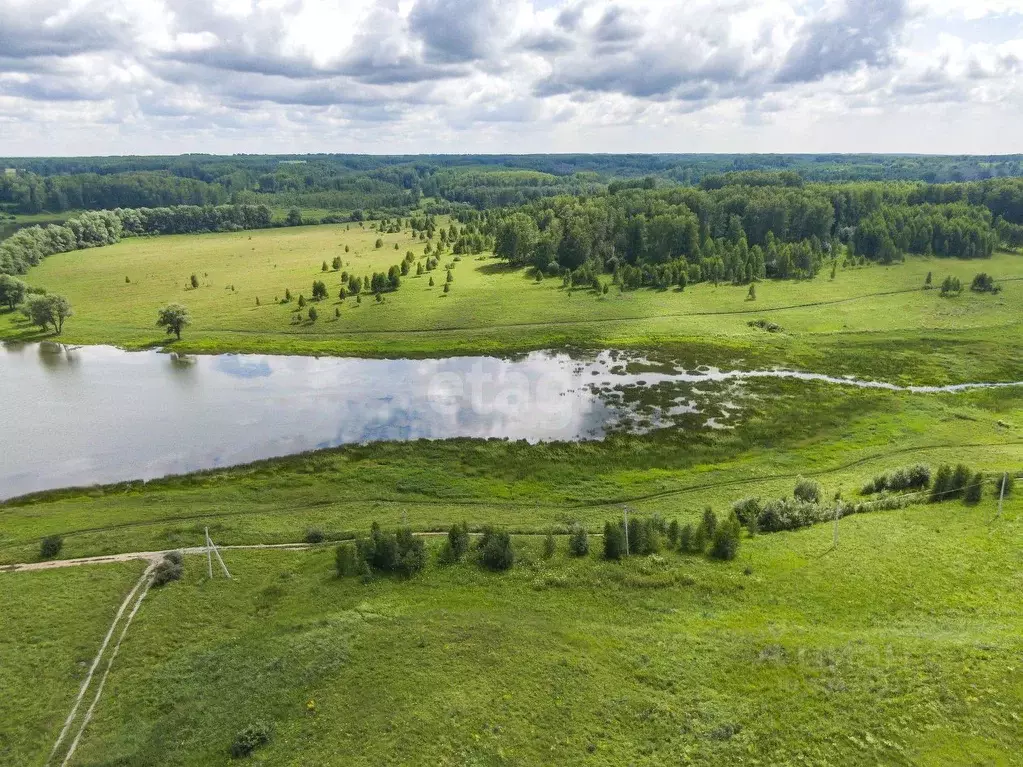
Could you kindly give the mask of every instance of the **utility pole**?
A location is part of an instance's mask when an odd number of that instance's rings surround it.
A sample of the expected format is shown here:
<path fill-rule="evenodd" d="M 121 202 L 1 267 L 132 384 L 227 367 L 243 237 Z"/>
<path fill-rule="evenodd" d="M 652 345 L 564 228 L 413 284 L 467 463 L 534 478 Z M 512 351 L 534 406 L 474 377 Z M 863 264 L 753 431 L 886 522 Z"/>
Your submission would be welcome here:
<path fill-rule="evenodd" d="M 205 529 L 205 535 L 206 551 L 208 563 L 208 579 L 212 580 L 213 575 L 212 566 L 212 557 L 209 533 L 208 532 L 208 526 Z"/>
<path fill-rule="evenodd" d="M 233 579 L 221 556 L 218 549 L 210 537 L 208 531 L 208 526 L 206 529 L 206 538 L 209 576 L 212 580 L 212 565 L 210 557 L 211 550 L 213 555 L 215 555 L 225 575 L 229 579 Z"/>
<path fill-rule="evenodd" d="M 625 544 L 625 555 L 629 557 L 629 549 L 628 526 L 628 507 L 623 505 L 623 517 L 624 521 L 623 524 Z"/>
<path fill-rule="evenodd" d="M 996 517 L 997 520 L 1001 517 L 1002 510 L 1005 491 L 1007 483 L 1007 472 L 1003 473 L 1003 477 L 1000 490 L 998 510 Z"/>

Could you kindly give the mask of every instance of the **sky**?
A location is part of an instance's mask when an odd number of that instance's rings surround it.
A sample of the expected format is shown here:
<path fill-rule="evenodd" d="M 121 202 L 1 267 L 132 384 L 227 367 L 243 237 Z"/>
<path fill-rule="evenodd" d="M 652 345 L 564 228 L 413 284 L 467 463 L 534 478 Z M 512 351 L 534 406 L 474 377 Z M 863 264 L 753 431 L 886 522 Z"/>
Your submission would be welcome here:
<path fill-rule="evenodd" d="M 0 0 L 0 156 L 53 155 L 352 152 L 373 153 L 728 152 L 898 152 L 998 154 L 1023 152 L 1023 0 Z"/>

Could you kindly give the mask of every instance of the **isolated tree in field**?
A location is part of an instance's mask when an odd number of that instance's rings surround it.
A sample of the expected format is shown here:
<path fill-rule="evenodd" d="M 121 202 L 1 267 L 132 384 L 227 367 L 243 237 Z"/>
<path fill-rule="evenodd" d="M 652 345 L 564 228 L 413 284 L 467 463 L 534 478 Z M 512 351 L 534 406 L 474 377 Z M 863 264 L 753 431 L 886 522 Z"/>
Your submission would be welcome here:
<path fill-rule="evenodd" d="M 326 285 L 323 281 L 314 281 L 312 285 L 312 296 L 313 300 L 319 300 L 328 298 L 328 293 Z"/>
<path fill-rule="evenodd" d="M 434 284 L 434 280 L 432 276 L 430 276 L 428 284 L 431 287 L 433 287 L 435 283 Z"/>
<path fill-rule="evenodd" d="M 298 300 L 297 304 L 300 309 L 305 307 L 306 301 L 303 294 L 299 294 Z"/>
<path fill-rule="evenodd" d="M 340 257 L 334 257 L 332 260 L 332 270 L 337 271 L 341 269 L 342 261 Z"/>
<path fill-rule="evenodd" d="M 165 327 L 167 334 L 174 333 L 179 341 L 181 337 L 181 332 L 184 327 L 190 324 L 190 316 L 187 308 L 179 304 L 171 304 L 159 310 L 157 324 L 158 327 Z"/>
<path fill-rule="evenodd" d="M 380 248 L 383 246 L 383 242 L 382 238 L 377 238 L 375 242 L 375 248 Z"/>
<path fill-rule="evenodd" d="M 62 549 L 63 541 L 61 536 L 57 535 L 53 535 L 42 539 L 40 547 L 40 559 L 51 559 L 57 556 Z"/>
<path fill-rule="evenodd" d="M 349 246 L 349 245 L 346 244 L 344 248 L 345 252 L 348 253 L 350 249 Z"/>
<path fill-rule="evenodd" d="M 468 525 L 464 522 L 455 524 L 450 528 L 442 555 L 442 559 L 447 562 L 451 563 L 460 561 L 468 551 L 470 542 Z"/>
<path fill-rule="evenodd" d="M 556 539 L 553 533 L 548 532 L 544 539 L 542 551 L 542 555 L 544 559 L 549 559 L 555 555 L 557 546 Z"/>
<path fill-rule="evenodd" d="M 752 301 L 756 300 L 756 292 L 754 284 L 750 284 L 749 291 L 748 290 L 747 300 Z"/>
<path fill-rule="evenodd" d="M 443 290 L 444 293 L 446 294 L 450 292 L 450 283 L 445 283 Z"/>
<path fill-rule="evenodd" d="M 12 310 L 24 300 L 27 290 L 27 285 L 23 282 L 9 275 L 4 274 L 0 274 L 0 302 Z"/>
<path fill-rule="evenodd" d="M 341 314 L 340 309 L 339 307 L 335 307 L 335 318 L 340 318 Z"/>
<path fill-rule="evenodd" d="M 449 283 L 453 281 L 453 276 L 452 272 L 449 268 L 447 271 L 446 278 L 446 283 L 447 281 Z"/>
<path fill-rule="evenodd" d="M 589 544 L 587 531 L 581 525 L 575 524 L 572 529 L 569 540 L 569 551 L 572 556 L 580 557 L 585 556 L 589 553 Z"/>
<path fill-rule="evenodd" d="M 199 288 L 199 281 L 197 275 L 193 273 L 190 277 L 190 284 L 193 289 Z"/>
<path fill-rule="evenodd" d="M 52 294 L 30 296 L 23 310 L 32 323 L 45 329 L 48 325 L 52 325 L 56 333 L 60 335 L 65 320 L 74 314 L 70 304 L 65 297 Z"/>
<path fill-rule="evenodd" d="M 623 526 L 619 523 L 608 521 L 604 524 L 603 543 L 603 555 L 606 560 L 619 560 L 625 555 L 624 536 L 624 531 Z"/>
<path fill-rule="evenodd" d="M 286 289 L 284 298 L 284 302 L 287 303 L 291 301 L 292 300 L 292 296 L 290 292 L 290 289 Z"/>
<path fill-rule="evenodd" d="M 739 547 L 741 532 L 741 524 L 733 511 L 726 521 L 718 525 L 712 537 L 710 551 L 710 556 L 716 559 L 725 560 L 731 560 L 735 558 Z"/>
<path fill-rule="evenodd" d="M 932 272 L 928 270 L 925 280 L 925 289 L 930 289 L 933 287 L 932 282 Z"/>
<path fill-rule="evenodd" d="M 308 315 L 310 322 L 315 322 L 318 318 L 318 313 L 315 307 L 310 307 Z"/>
<path fill-rule="evenodd" d="M 479 542 L 480 550 L 480 563 L 489 570 L 502 571 L 510 569 L 514 563 L 514 551 L 512 547 L 510 536 L 507 532 L 490 529 L 484 529 Z"/>

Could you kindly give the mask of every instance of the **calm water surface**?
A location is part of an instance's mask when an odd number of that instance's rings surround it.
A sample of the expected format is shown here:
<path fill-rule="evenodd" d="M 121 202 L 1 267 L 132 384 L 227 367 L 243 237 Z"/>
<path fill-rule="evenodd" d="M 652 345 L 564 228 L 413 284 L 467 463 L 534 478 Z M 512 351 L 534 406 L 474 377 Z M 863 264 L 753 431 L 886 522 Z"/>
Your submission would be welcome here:
<path fill-rule="evenodd" d="M 460 437 L 525 439 L 531 441 L 597 439 L 613 428 L 629 427 L 631 414 L 621 391 L 673 385 L 667 407 L 642 419 L 642 430 L 670 424 L 671 416 L 686 415 L 687 424 L 726 429 L 738 413 L 744 381 L 765 377 L 803 378 L 845 385 L 899 389 L 888 384 L 785 371 L 721 371 L 705 367 L 695 371 L 646 364 L 609 351 L 584 360 L 542 351 L 512 361 L 482 356 L 424 360 L 385 360 L 262 355 L 181 356 L 154 351 L 128 352 L 105 346 L 72 347 L 46 343 L 0 346 L 0 499 L 60 487 L 159 477 L 351 443 Z M 912 391 L 939 391 L 934 387 L 916 387 Z"/>

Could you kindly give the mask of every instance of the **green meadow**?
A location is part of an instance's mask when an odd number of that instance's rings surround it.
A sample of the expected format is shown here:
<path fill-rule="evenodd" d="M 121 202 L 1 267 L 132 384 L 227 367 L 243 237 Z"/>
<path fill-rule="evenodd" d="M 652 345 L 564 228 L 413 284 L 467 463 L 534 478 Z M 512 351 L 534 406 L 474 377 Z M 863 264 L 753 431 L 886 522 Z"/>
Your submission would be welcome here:
<path fill-rule="evenodd" d="M 852 388 L 810 381 L 748 380 L 733 429 L 706 429 L 703 417 L 645 434 L 615 432 L 599 442 L 537 443 L 465 439 L 357 445 L 152 481 L 52 491 L 0 504 L 0 764 L 43 764 L 118 606 L 144 570 L 141 561 L 8 573 L 3 566 L 39 560 L 41 538 L 61 536 L 60 559 L 201 546 L 206 528 L 221 547 L 319 542 L 303 550 L 223 549 L 234 579 L 207 578 L 205 558 L 186 555 L 183 579 L 150 591 L 129 630 L 72 764 L 100 766 L 230 764 L 230 745 L 248 725 L 265 724 L 270 740 L 243 763 L 274 765 L 1018 764 L 1023 740 L 1023 611 L 1020 606 L 1023 524 L 1020 480 L 999 516 L 993 478 L 1023 471 L 1023 389 L 1015 387 L 936 394 Z M 408 250 L 425 263 L 424 241 L 352 224 L 130 239 L 111 246 L 51 256 L 24 276 L 28 284 L 67 296 L 74 308 L 60 341 L 181 351 L 402 356 L 618 348 L 688 365 L 779 366 L 907 384 L 1023 380 L 1023 255 L 1003 253 L 978 261 L 914 257 L 890 266 L 825 269 L 811 281 L 759 281 L 753 301 L 746 286 L 696 284 L 683 290 L 568 290 L 559 279 L 537 280 L 491 256 L 442 256 L 438 270 L 405 277 L 396 292 L 338 300 L 342 270 L 364 277 L 400 263 Z M 862 486 L 879 473 L 917 464 L 965 464 L 988 479 L 980 504 L 924 502 L 784 532 L 742 535 L 738 556 L 727 563 L 671 551 L 609 563 L 600 557 L 603 523 L 624 513 L 695 524 L 709 506 L 724 520 L 736 499 L 790 497 L 800 476 L 820 482 L 823 502 L 859 499 Z M 428 566 L 414 577 L 339 578 L 334 571 L 334 543 L 365 534 L 374 522 L 426 534 Z M 512 532 L 516 566 L 498 575 L 469 561 L 442 565 L 440 535 L 462 520 L 475 532 L 489 524 Z M 1001 292 L 943 297 L 923 284 L 953 275 L 967 284 L 982 270 L 999 281 Z M 155 326 L 157 309 L 173 301 L 188 306 L 193 322 L 176 342 Z M 47 339 L 14 312 L 0 313 L 0 339 Z M 567 533 L 578 526 L 591 534 L 588 556 L 569 557 Z M 326 281 L 329 298 L 298 308 L 316 279 Z M 540 553 L 548 532 L 558 536 L 553 558 Z M 748 324 L 761 318 L 781 327 L 773 333 Z M 659 395 L 642 392 L 640 410 Z"/>
<path fill-rule="evenodd" d="M 1018 600 L 1005 598 L 1019 589 L 1020 501 L 1016 499 L 996 522 L 993 500 L 971 508 L 954 501 L 844 519 L 837 548 L 830 525 L 748 539 L 734 562 L 720 563 L 670 552 L 614 564 L 566 556 L 564 539 L 552 559 L 541 558 L 537 539 L 515 538 L 518 562 L 507 574 L 488 573 L 471 564 L 442 565 L 433 561 L 413 580 L 336 578 L 332 550 L 223 552 L 235 580 L 206 580 L 204 560 L 187 556 L 184 579 L 151 592 L 126 638 L 101 702 L 73 762 L 80 765 L 225 765 L 236 733 L 252 723 L 266 723 L 272 739 L 251 758 L 253 764 L 606 764 L 1012 764 L 1018 759 L 1023 697 L 1023 619 Z M 29 728 L 37 681 L 25 675 L 5 684 L 7 731 Z M 5 597 L 26 601 L 46 576 L 59 591 L 86 571 L 1 576 Z M 65 633 L 59 599 L 48 591 L 24 622 L 37 637 Z M 116 602 L 127 583 L 76 583 L 98 601 Z M 41 761 L 46 743 L 27 738 L 8 753 Z M 19 643 L 15 663 L 33 650 Z"/>
<path fill-rule="evenodd" d="M 533 349 L 563 347 L 654 349 L 702 362 L 799 365 L 813 370 L 928 383 L 971 380 L 973 374 L 1000 381 L 1023 370 L 1019 346 L 1001 342 L 1023 332 L 1023 256 L 1005 253 L 979 261 L 910 257 L 905 263 L 837 269 L 834 280 L 826 268 L 814 280 L 758 282 L 755 300 L 749 300 L 746 286 L 695 284 L 682 291 L 642 289 L 623 292 L 613 286 L 607 294 L 564 288 L 560 279 L 534 280 L 525 270 L 511 269 L 493 256 L 443 256 L 438 269 L 416 277 L 414 266 L 399 288 L 377 303 L 370 294 L 338 300 L 342 271 L 365 277 L 401 262 L 408 250 L 425 263 L 425 243 L 406 232 L 388 235 L 351 224 L 296 227 L 243 232 L 127 239 L 112 246 L 53 255 L 27 274 L 28 283 L 68 297 L 75 311 L 61 338 L 68 343 L 110 343 L 133 349 L 161 345 L 187 352 L 231 351 L 380 356 L 426 356 L 457 353 L 512 353 Z M 982 270 L 1003 282 L 998 295 L 965 293 L 943 299 L 937 290 L 922 290 L 929 271 L 936 285 L 949 274 L 968 284 Z M 193 318 L 181 341 L 172 343 L 155 324 L 157 309 L 172 301 L 187 305 Z M 40 334 L 17 313 L 0 314 L 0 338 L 35 339 Z M 310 300 L 313 280 L 324 280 L 330 296 L 317 303 L 317 322 L 296 306 L 299 294 Z M 777 324 L 783 332 L 769 333 L 748 324 L 761 318 Z M 447 265 L 454 275 L 449 293 L 443 292 Z M 335 256 L 343 260 L 340 271 L 330 269 Z M 190 275 L 197 275 L 199 288 L 190 288 Z M 281 304 L 287 289 L 296 300 Z"/>

